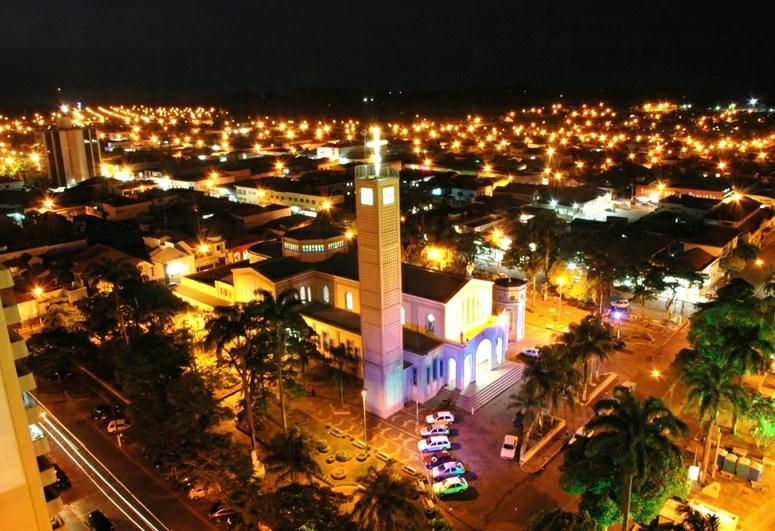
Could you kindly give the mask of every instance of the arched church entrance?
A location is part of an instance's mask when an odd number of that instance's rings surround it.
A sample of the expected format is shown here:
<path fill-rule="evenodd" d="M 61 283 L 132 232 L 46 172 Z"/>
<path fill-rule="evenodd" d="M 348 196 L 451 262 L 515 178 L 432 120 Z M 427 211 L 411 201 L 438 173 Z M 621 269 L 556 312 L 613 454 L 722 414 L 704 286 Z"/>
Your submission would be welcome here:
<path fill-rule="evenodd" d="M 473 355 L 469 354 L 465 357 L 464 364 L 463 387 L 472 381 L 473 373 Z"/>
<path fill-rule="evenodd" d="M 456 382 L 457 374 L 457 364 L 456 360 L 451 356 L 448 360 L 447 384 L 454 387 Z"/>

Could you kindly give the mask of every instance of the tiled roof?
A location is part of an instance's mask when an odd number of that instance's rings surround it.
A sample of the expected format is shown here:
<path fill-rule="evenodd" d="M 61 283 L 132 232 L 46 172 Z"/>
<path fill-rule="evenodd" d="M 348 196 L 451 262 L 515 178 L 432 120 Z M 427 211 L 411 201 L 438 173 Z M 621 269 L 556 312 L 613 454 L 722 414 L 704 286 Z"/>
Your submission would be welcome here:
<path fill-rule="evenodd" d="M 271 281 L 278 281 L 312 269 L 315 264 L 301 261 L 291 257 L 284 257 L 258 262 L 251 265 L 251 268 Z"/>
<path fill-rule="evenodd" d="M 407 328 L 403 328 L 403 346 L 404 350 L 417 354 L 426 354 L 444 344 L 441 340 Z"/>
<path fill-rule="evenodd" d="M 464 276 L 456 275 L 409 265 L 407 264 L 402 264 L 402 291 L 407 294 L 444 303 L 450 300 L 468 281 Z"/>
<path fill-rule="evenodd" d="M 213 286 L 214 286 L 216 281 L 226 282 L 233 285 L 232 269 L 246 267 L 250 264 L 247 260 L 210 269 L 189 275 L 185 277 L 191 279 Z"/>
<path fill-rule="evenodd" d="M 359 273 L 357 255 L 346 253 L 337 253 L 332 256 L 315 264 L 315 270 L 324 273 L 355 281 L 359 281 Z"/>
<path fill-rule="evenodd" d="M 313 319 L 329 324 L 333 326 L 359 334 L 361 330 L 360 314 L 320 303 L 313 303 L 303 307 L 299 313 Z"/>

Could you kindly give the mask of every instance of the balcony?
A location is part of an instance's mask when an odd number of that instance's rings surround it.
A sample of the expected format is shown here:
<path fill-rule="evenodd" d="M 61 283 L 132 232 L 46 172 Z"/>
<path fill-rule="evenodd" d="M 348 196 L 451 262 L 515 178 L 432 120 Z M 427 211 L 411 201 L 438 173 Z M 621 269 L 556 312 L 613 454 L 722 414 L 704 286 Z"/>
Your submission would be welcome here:
<path fill-rule="evenodd" d="M 15 361 L 17 376 L 19 380 L 20 387 L 22 392 L 28 392 L 33 390 L 37 387 L 33 373 L 20 361 Z"/>
<path fill-rule="evenodd" d="M 53 463 L 47 456 L 43 455 L 37 457 L 37 462 L 41 477 L 42 482 L 44 486 L 49 486 L 56 482 L 57 479 L 56 472 L 53 466 Z"/>
<path fill-rule="evenodd" d="M 26 342 L 23 337 L 16 332 L 13 328 L 9 327 L 9 336 L 11 344 L 11 351 L 13 355 L 13 359 L 17 360 L 25 358 L 29 356 L 29 352 L 27 347 Z"/>
<path fill-rule="evenodd" d="M 21 320 L 20 314 L 18 308 L 19 307 L 15 304 L 8 306 L 3 305 L 3 310 L 5 317 L 6 325 L 11 325 L 18 324 Z"/>
<path fill-rule="evenodd" d="M 36 456 L 41 456 L 50 453 L 50 445 L 48 440 L 41 428 L 36 424 L 32 424 L 28 426 L 33 444 Z"/>
<path fill-rule="evenodd" d="M 64 509 L 64 505 L 62 501 L 59 493 L 56 488 L 48 486 L 44 488 L 44 492 L 46 500 L 48 511 L 50 516 L 52 517 L 56 515 Z"/>
<path fill-rule="evenodd" d="M 39 403 L 28 393 L 24 392 L 22 395 L 25 409 L 27 416 L 28 424 L 32 424 L 38 422 L 43 414 L 43 410 Z"/>
<path fill-rule="evenodd" d="M 0 289 L 11 288 L 14 286 L 14 281 L 10 271 L 7 267 L 3 265 L 4 266 L 0 266 Z"/>

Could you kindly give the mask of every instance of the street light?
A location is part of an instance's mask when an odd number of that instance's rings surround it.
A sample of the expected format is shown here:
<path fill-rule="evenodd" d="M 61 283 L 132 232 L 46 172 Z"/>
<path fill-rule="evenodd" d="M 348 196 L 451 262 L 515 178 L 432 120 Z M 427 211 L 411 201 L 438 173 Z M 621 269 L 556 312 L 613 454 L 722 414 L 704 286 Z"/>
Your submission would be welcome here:
<path fill-rule="evenodd" d="M 563 289 L 564 278 L 560 276 L 559 281 L 559 292 L 558 313 L 558 324 L 561 324 L 562 304 L 562 287 Z"/>
<path fill-rule="evenodd" d="M 617 311 L 616 311 L 612 313 L 612 316 L 615 320 L 617 324 L 617 340 L 621 339 L 620 338 L 620 325 L 621 313 Z"/>
<path fill-rule="evenodd" d="M 361 391 L 363 402 L 363 411 L 364 433 L 364 443 L 367 449 L 368 448 L 367 435 L 367 427 L 366 404 L 366 399 L 367 389 L 365 388 Z"/>

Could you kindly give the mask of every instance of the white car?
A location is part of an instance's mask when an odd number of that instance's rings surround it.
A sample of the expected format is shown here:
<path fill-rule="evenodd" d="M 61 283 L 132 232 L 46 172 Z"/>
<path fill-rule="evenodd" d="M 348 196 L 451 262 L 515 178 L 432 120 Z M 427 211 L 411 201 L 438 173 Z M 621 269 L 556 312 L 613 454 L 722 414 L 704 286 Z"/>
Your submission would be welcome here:
<path fill-rule="evenodd" d="M 630 306 L 630 302 L 625 299 L 621 299 L 616 301 L 611 302 L 611 306 L 615 308 L 622 309 L 628 309 Z"/>
<path fill-rule="evenodd" d="M 426 416 L 426 423 L 431 424 L 445 423 L 450 424 L 454 423 L 455 419 L 453 414 L 449 411 L 439 411 Z"/>
<path fill-rule="evenodd" d="M 429 424 L 420 429 L 420 435 L 424 437 L 429 437 L 439 435 L 449 435 L 450 430 L 447 424 Z"/>
<path fill-rule="evenodd" d="M 453 461 L 447 462 L 437 466 L 432 469 L 432 477 L 434 481 L 439 481 L 450 477 L 461 476 L 466 473 L 463 463 L 458 460 Z"/>
<path fill-rule="evenodd" d="M 515 459 L 517 451 L 518 439 L 516 436 L 510 435 L 505 435 L 504 440 L 500 453 L 500 457 L 506 459 L 512 460 Z"/>
<path fill-rule="evenodd" d="M 434 436 L 418 442 L 418 450 L 423 453 L 436 452 L 442 450 L 448 450 L 451 448 L 451 444 L 447 436 Z"/>
<path fill-rule="evenodd" d="M 107 432 L 111 434 L 116 433 L 120 433 L 128 429 L 131 425 L 131 421 L 124 419 L 119 419 L 115 420 L 112 420 L 108 423 L 107 428 Z"/>
<path fill-rule="evenodd" d="M 538 358 L 540 355 L 540 351 L 539 347 L 526 347 L 528 348 L 524 348 L 520 349 L 519 353 L 527 357 L 534 358 Z"/>

